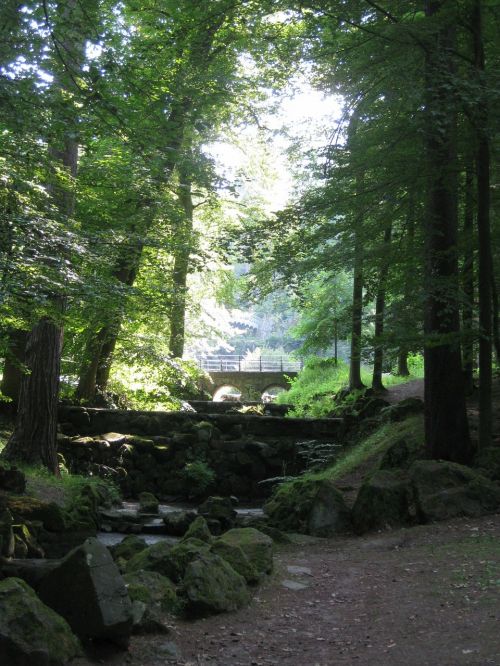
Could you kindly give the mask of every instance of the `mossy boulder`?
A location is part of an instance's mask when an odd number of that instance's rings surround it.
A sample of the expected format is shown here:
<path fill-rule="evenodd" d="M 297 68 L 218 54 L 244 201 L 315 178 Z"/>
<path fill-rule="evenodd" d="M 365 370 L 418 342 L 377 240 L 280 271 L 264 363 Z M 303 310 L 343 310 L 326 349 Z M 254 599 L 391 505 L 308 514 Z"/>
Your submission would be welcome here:
<path fill-rule="evenodd" d="M 418 461 L 411 466 L 409 473 L 413 491 L 418 519 L 422 522 L 430 522 L 448 519 L 461 516 L 474 517 L 495 512 L 500 508 L 500 486 L 482 475 L 477 471 L 468 467 L 447 461 L 425 460 Z"/>
<path fill-rule="evenodd" d="M 127 562 L 137 554 L 148 548 L 146 541 L 136 535 L 128 535 L 119 543 L 113 546 L 109 547 L 110 553 L 115 561 L 121 560 Z"/>
<path fill-rule="evenodd" d="M 197 555 L 204 552 L 208 552 L 208 545 L 204 542 L 197 539 L 190 538 L 172 546 L 164 543 L 166 542 L 159 542 L 151 546 L 134 556 L 126 565 L 126 572 L 129 573 L 142 570 L 149 571 L 155 571 L 178 583 L 182 578 L 188 563 Z"/>
<path fill-rule="evenodd" d="M 273 568 L 273 539 L 254 528 L 235 528 L 226 532 L 220 537 L 220 541 L 229 545 L 239 547 L 257 572 L 259 576 L 270 573 Z"/>
<path fill-rule="evenodd" d="M 489 478 L 496 481 L 500 481 L 500 446 L 487 447 L 479 451 L 474 460 L 474 467 L 479 469 L 478 471 Z"/>
<path fill-rule="evenodd" d="M 189 538 L 173 546 L 166 557 L 163 566 L 163 573 L 168 577 L 175 582 L 180 582 L 184 575 L 186 568 L 190 561 L 200 554 L 208 551 L 208 544 L 196 538 Z"/>
<path fill-rule="evenodd" d="M 32 521 L 40 521 L 45 529 L 51 532 L 63 532 L 67 528 L 68 518 L 64 510 L 54 502 L 45 502 L 35 498 L 27 496 L 18 496 L 10 495 L 7 500 L 7 505 L 16 520 L 21 522 Z"/>
<path fill-rule="evenodd" d="M 130 597 L 132 601 L 141 601 L 149 606 L 157 605 L 160 610 L 164 612 L 169 612 L 176 608 L 178 601 L 176 592 L 176 588 L 173 582 L 165 576 L 153 571 L 139 571 L 130 573 L 124 575 L 124 580 Z"/>
<path fill-rule="evenodd" d="M 24 494 L 26 487 L 26 479 L 25 474 L 14 466 L 7 466 L 2 464 L 0 467 L 0 491 L 18 494 Z"/>
<path fill-rule="evenodd" d="M 23 581 L 17 578 L 11 577 L 0 582 L 0 663 L 7 666 L 64 666 L 81 652 L 79 641 L 72 632 L 67 622 L 50 608 L 43 604 L 32 589 Z"/>
<path fill-rule="evenodd" d="M 415 461 L 424 459 L 426 456 L 425 441 L 419 441 L 404 437 L 399 439 L 387 449 L 383 456 L 379 465 L 380 469 L 408 469 Z"/>
<path fill-rule="evenodd" d="M 350 512 L 345 503 L 342 494 L 330 480 L 303 478 L 283 485 L 278 488 L 263 508 L 269 519 L 270 524 L 284 531 L 305 533 L 314 536 L 327 537 L 349 531 L 351 524 Z"/>
<path fill-rule="evenodd" d="M 242 576 L 248 584 L 255 584 L 259 581 L 260 576 L 257 570 L 250 561 L 240 546 L 218 538 L 211 546 L 210 550 L 230 564 L 234 570 Z"/>
<path fill-rule="evenodd" d="M 206 518 L 207 522 L 216 520 L 220 522 L 222 528 L 227 529 L 233 526 L 237 515 L 230 497 L 223 497 L 211 496 L 198 507 L 198 514 Z"/>
<path fill-rule="evenodd" d="M 159 506 L 159 501 L 156 496 L 149 492 L 140 492 L 139 495 L 139 509 L 140 513 L 151 514 L 158 514 Z"/>
<path fill-rule="evenodd" d="M 163 614 L 178 610 L 179 604 L 174 584 L 167 578 L 156 572 L 140 571 L 124 575 L 125 584 L 134 608 L 134 632 L 138 633 L 155 632 L 167 632 Z"/>
<path fill-rule="evenodd" d="M 169 553 L 173 546 L 165 541 L 160 541 L 136 553 L 127 563 L 125 568 L 126 573 L 130 573 L 143 570 L 146 571 L 154 571 L 167 576 L 164 563 Z"/>
<path fill-rule="evenodd" d="M 50 572 L 44 577 L 38 590 L 41 600 L 65 618 L 75 633 L 82 638 L 108 639 L 124 644 L 128 639 L 132 626 L 132 606 L 122 577 L 107 548 L 95 538 L 89 538 L 83 544 L 72 551 Z"/>
<path fill-rule="evenodd" d="M 396 404 L 387 407 L 380 412 L 380 415 L 383 421 L 396 422 L 402 421 L 411 415 L 423 413 L 424 409 L 424 403 L 420 398 L 414 397 L 409 397 Z"/>
<path fill-rule="evenodd" d="M 196 512 L 191 510 L 176 510 L 168 513 L 163 516 L 163 521 L 165 526 L 165 530 L 168 535 L 177 536 L 183 536 L 186 532 L 191 524 L 196 520 L 197 516 Z"/>
<path fill-rule="evenodd" d="M 206 552 L 197 555 L 187 566 L 183 582 L 183 591 L 186 601 L 186 610 L 189 615 L 200 616 L 236 610 L 249 602 L 250 594 L 243 577 L 234 570 L 229 563 L 214 553 Z"/>
<path fill-rule="evenodd" d="M 183 537 L 183 541 L 192 538 L 194 538 L 204 542 L 210 543 L 213 538 L 209 528 L 207 522 L 203 516 L 198 516 L 191 524 Z"/>
<path fill-rule="evenodd" d="M 379 470 L 366 479 L 360 489 L 352 510 L 352 520 L 354 529 L 359 535 L 371 530 L 408 525 L 411 521 L 410 510 L 410 488 L 408 478 L 402 470 Z"/>

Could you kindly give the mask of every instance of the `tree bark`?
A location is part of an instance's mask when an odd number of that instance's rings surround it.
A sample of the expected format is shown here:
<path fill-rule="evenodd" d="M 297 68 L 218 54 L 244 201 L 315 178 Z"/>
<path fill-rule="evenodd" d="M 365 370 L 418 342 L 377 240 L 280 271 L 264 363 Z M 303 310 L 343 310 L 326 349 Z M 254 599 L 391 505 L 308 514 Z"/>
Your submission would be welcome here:
<path fill-rule="evenodd" d="M 488 112 L 486 94 L 484 87 L 485 62 L 482 32 L 482 17 L 481 0 L 474 0 L 471 20 L 474 38 L 475 67 L 480 86 L 480 93 L 477 103 L 476 121 L 477 137 L 477 155 L 476 159 L 477 181 L 478 271 L 479 315 L 480 336 L 479 341 L 479 449 L 491 446 L 493 421 L 492 406 L 492 293 L 491 289 L 492 279 L 490 221 L 490 149 L 487 125 L 488 121 Z"/>
<path fill-rule="evenodd" d="M 62 335 L 60 327 L 49 318 L 42 318 L 29 335 L 26 350 L 26 364 L 29 372 L 24 375 L 21 385 L 18 413 L 14 431 L 2 455 L 8 460 L 46 466 L 54 475 L 59 473 L 56 449 L 57 413 Z"/>
<path fill-rule="evenodd" d="M 26 351 L 26 363 L 30 372 L 22 377 L 19 399 L 19 406 L 14 430 L 5 450 L 5 457 L 31 463 L 42 463 L 54 474 L 59 475 L 56 448 L 57 410 L 59 391 L 61 350 L 63 333 L 62 318 L 65 307 L 65 295 L 49 293 L 50 312 L 35 325 L 29 336 Z M 61 90 L 75 90 L 74 75 L 80 71 L 84 56 L 85 35 L 83 17 L 78 0 L 61 0 L 57 5 L 57 20 L 54 29 L 54 38 L 61 46 L 55 58 L 55 81 Z M 77 112 L 70 102 L 68 106 L 61 102 L 54 114 L 59 114 L 58 122 L 66 128 L 62 136 L 55 130 L 55 139 L 50 140 L 48 152 L 67 172 L 73 183 L 77 176 L 78 149 Z M 47 188 L 64 219 L 73 216 L 75 200 L 74 188 L 59 184 L 55 176 Z M 63 261 L 65 251 L 58 246 L 55 253 L 58 261 Z M 65 62 L 58 62 L 64 53 Z"/>
<path fill-rule="evenodd" d="M 383 255 L 379 278 L 379 284 L 376 297 L 375 326 L 374 336 L 375 338 L 374 359 L 372 383 L 372 388 L 378 391 L 385 391 L 382 380 L 384 349 L 382 339 L 384 331 L 385 302 L 386 298 L 386 285 L 390 262 L 390 256 L 392 232 L 392 223 L 386 227 L 384 234 L 383 249 Z"/>
<path fill-rule="evenodd" d="M 473 335 L 474 297 L 474 200 L 473 189 L 474 183 L 473 164 L 471 160 L 466 164 L 465 182 L 464 221 L 463 227 L 464 243 L 463 276 L 463 289 L 465 300 L 462 310 L 463 332 L 463 354 L 464 376 L 466 394 L 470 395 L 473 390 L 473 357 L 474 339 Z"/>
<path fill-rule="evenodd" d="M 439 12 L 438 23 L 432 26 L 425 57 L 426 101 L 425 106 L 427 167 L 428 171 L 427 204 L 424 227 L 426 245 L 425 324 L 425 428 L 426 444 L 430 457 L 467 464 L 471 462 L 473 453 L 469 435 L 461 361 L 459 309 L 458 305 L 457 210 L 456 101 L 452 82 L 455 72 L 453 57 L 455 46 L 455 26 L 446 1 L 426 0 L 425 10 L 428 21 L 432 21 Z"/>
<path fill-rule="evenodd" d="M 180 183 L 178 198 L 184 213 L 181 225 L 179 225 L 177 243 L 174 255 L 173 282 L 173 296 L 170 317 L 170 335 L 169 348 L 172 355 L 177 358 L 182 358 L 184 352 L 185 338 L 185 324 L 187 293 L 187 278 L 189 271 L 190 254 L 192 249 L 193 215 L 192 189 L 190 175 L 186 168 L 179 169 Z"/>
<path fill-rule="evenodd" d="M 362 204 L 363 188 L 363 169 L 358 167 L 356 175 L 356 204 L 358 208 L 355 214 L 353 227 L 354 245 L 353 284 L 350 358 L 349 385 L 350 391 L 364 388 L 361 376 L 361 343 L 362 329 L 364 276 L 363 272 L 364 252 L 362 236 L 362 228 L 364 213 Z M 360 111 L 357 107 L 351 118 L 349 130 L 349 141 L 351 145 L 351 151 L 355 150 L 354 144 L 358 127 Z"/>

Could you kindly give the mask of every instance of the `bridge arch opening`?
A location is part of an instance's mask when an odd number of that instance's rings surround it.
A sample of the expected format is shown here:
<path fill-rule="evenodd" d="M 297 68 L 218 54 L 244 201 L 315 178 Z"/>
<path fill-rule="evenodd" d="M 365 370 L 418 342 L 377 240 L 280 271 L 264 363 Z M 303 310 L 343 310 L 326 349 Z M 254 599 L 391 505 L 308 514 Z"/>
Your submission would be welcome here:
<path fill-rule="evenodd" d="M 226 384 L 216 388 L 215 393 L 214 391 L 212 400 L 216 402 L 229 401 L 239 402 L 241 399 L 242 394 L 240 389 L 233 385 Z"/>
<path fill-rule="evenodd" d="M 288 389 L 283 386 L 276 384 L 272 384 L 265 388 L 261 396 L 261 401 L 265 403 L 274 402 L 279 394 L 284 392 Z"/>

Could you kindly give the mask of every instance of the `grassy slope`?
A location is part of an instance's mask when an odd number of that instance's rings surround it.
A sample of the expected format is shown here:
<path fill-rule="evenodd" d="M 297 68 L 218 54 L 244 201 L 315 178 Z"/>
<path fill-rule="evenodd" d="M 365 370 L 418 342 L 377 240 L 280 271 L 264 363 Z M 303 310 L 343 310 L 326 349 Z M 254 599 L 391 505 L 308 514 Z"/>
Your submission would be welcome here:
<path fill-rule="evenodd" d="M 333 397 L 339 390 L 348 385 L 349 373 L 348 365 L 340 361 L 336 367 L 331 359 L 311 358 L 296 379 L 292 380 L 290 390 L 280 394 L 276 402 L 282 404 L 292 404 L 294 409 L 290 412 L 290 416 L 303 416 L 322 417 L 332 412 L 333 404 Z M 414 380 L 422 377 L 421 366 L 416 364 L 412 368 L 412 374 L 407 377 L 400 377 L 388 374 L 384 375 L 384 385 L 388 387 Z M 362 380 L 367 387 L 371 386 L 371 370 L 367 368 L 362 368 Z"/>

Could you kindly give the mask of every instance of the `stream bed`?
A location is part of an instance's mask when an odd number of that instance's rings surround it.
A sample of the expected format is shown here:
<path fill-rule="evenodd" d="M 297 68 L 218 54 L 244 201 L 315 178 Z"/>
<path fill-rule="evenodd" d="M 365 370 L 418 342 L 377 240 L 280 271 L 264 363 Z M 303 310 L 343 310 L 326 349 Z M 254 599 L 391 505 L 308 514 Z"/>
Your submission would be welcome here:
<path fill-rule="evenodd" d="M 164 530 L 163 516 L 176 511 L 183 510 L 196 511 L 196 506 L 185 503 L 174 503 L 170 504 L 159 504 L 159 513 L 155 516 L 150 516 L 144 515 L 142 518 L 142 531 L 136 535 L 143 539 L 149 546 L 160 541 L 165 541 L 172 544 L 177 543 L 182 537 L 167 535 Z M 130 532 L 125 533 L 114 531 L 100 531 L 97 535 L 98 539 L 106 546 L 112 546 L 122 541 Z M 238 518 L 256 518 L 264 515 L 262 507 L 248 506 L 237 506 L 235 508 Z M 139 503 L 132 501 L 124 501 L 121 506 L 117 508 L 113 508 L 113 513 L 117 514 L 122 514 L 124 517 L 132 515 L 139 516 Z"/>

